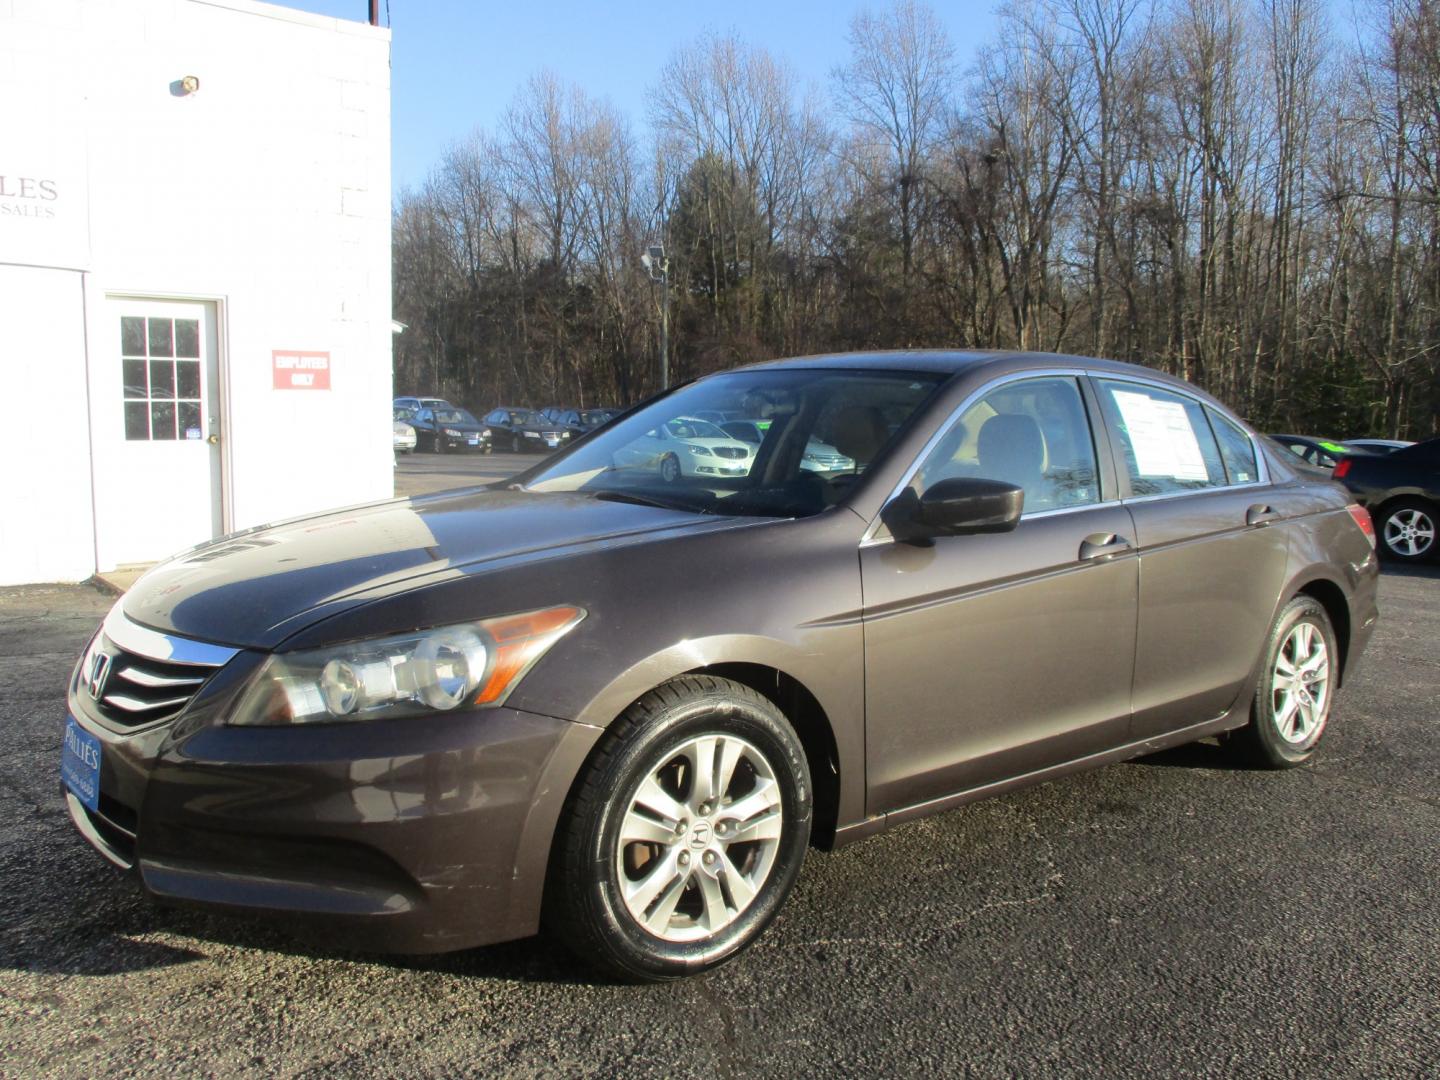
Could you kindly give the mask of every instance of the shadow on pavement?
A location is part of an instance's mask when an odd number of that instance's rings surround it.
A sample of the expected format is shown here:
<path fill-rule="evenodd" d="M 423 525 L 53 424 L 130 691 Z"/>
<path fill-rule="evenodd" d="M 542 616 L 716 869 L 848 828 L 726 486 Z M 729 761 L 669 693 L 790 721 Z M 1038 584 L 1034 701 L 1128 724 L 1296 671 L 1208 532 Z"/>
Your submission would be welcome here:
<path fill-rule="evenodd" d="M 1264 771 L 1262 767 L 1248 763 L 1233 755 L 1215 741 L 1208 740 L 1178 746 L 1152 754 L 1131 759 L 1128 764 L 1155 767 L 1163 767 L 1222 770 L 1235 772 Z"/>
<path fill-rule="evenodd" d="M 373 954 L 314 944 L 292 935 L 280 919 L 211 913 L 163 905 L 146 898 L 135 880 L 102 870 L 70 883 L 65 877 L 28 877 L 29 886 L 8 897 L 10 907 L 30 915 L 0 930 L 0 969 L 58 976 L 110 976 L 149 971 L 214 959 L 215 948 L 248 950 L 314 960 L 346 961 L 401 970 L 428 971 L 511 982 L 607 986 L 609 980 L 589 970 L 555 942 L 536 937 L 458 952 L 429 955 Z"/>
<path fill-rule="evenodd" d="M 1431 562 L 1427 563 L 1399 564 L 1392 561 L 1381 561 L 1381 568 L 1383 576 L 1440 579 L 1440 563 Z"/>

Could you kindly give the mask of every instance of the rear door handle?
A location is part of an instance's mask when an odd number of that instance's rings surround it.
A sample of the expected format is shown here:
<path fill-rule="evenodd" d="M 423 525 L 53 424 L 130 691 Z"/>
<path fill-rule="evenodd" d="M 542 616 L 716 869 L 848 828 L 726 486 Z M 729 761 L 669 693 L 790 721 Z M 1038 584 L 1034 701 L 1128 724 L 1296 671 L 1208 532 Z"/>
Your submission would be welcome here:
<path fill-rule="evenodd" d="M 1095 533 L 1085 538 L 1080 545 L 1079 560 L 1093 560 L 1115 555 L 1132 549 L 1134 545 L 1127 539 L 1114 534 Z"/>
<path fill-rule="evenodd" d="M 1280 514 L 1267 504 L 1255 504 L 1248 508 L 1246 516 L 1246 526 L 1259 526 L 1267 524 L 1280 518 Z"/>

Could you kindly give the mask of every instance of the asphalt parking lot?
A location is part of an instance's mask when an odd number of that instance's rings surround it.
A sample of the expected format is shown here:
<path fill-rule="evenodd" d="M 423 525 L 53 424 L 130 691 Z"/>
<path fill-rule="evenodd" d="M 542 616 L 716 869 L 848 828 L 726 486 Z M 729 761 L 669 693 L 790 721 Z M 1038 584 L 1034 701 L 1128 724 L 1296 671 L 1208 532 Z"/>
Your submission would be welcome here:
<path fill-rule="evenodd" d="M 546 455 L 496 452 L 489 454 L 453 453 L 444 454 L 422 453 L 396 454 L 395 495 L 407 497 L 426 494 L 446 489 L 488 483 L 513 475 L 543 460 Z"/>
<path fill-rule="evenodd" d="M 1440 1056 L 1440 842 L 1440 707 L 1437 703 L 1440 572 L 1387 573 L 1382 585 L 1383 619 L 1361 670 L 1342 694 L 1324 749 L 1313 766 L 1282 774 L 1235 768 L 1206 743 L 1086 774 L 908 825 L 834 854 L 812 853 L 787 908 L 756 948 L 706 979 L 651 988 L 597 982 L 559 949 L 540 939 L 436 958 L 390 959 L 311 950 L 268 925 L 155 908 L 86 846 L 64 818 L 57 775 L 65 680 L 75 655 L 111 600 L 86 587 L 0 589 L 0 896 L 0 1074 L 7 1076 L 187 1075 L 264 1076 L 654 1075 L 1233 1075 L 1359 1077 L 1434 1075 Z"/>

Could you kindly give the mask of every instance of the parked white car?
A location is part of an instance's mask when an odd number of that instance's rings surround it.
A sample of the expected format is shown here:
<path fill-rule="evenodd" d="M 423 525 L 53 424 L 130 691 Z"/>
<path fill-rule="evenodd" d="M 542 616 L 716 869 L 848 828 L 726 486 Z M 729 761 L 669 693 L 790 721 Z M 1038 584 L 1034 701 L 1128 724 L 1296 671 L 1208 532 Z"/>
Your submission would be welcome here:
<path fill-rule="evenodd" d="M 409 410 L 397 408 L 392 414 L 393 448 L 396 453 L 409 453 L 415 450 L 417 442 L 416 429 L 407 421 L 408 417 L 414 415 Z"/>
<path fill-rule="evenodd" d="M 617 450 L 613 455 L 615 468 L 658 472 L 664 481 L 673 482 L 682 477 L 742 477 L 748 474 L 753 460 L 752 449 L 747 443 L 733 437 L 712 422 L 694 417 L 677 417 Z"/>

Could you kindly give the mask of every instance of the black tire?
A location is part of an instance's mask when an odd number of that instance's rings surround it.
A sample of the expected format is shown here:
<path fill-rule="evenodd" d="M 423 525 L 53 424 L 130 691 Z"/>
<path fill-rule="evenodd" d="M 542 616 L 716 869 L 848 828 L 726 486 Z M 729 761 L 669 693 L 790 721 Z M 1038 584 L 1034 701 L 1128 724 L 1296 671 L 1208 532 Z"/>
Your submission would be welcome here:
<path fill-rule="evenodd" d="M 1440 520 L 1434 505 L 1422 499 L 1404 498 L 1388 504 L 1375 519 L 1377 544 L 1383 557 L 1399 563 L 1420 563 L 1429 561 L 1436 556 L 1437 524 Z"/>
<path fill-rule="evenodd" d="M 673 454 L 666 454 L 660 461 L 660 478 L 667 484 L 678 482 L 682 474 L 682 469 L 678 458 Z"/>
<path fill-rule="evenodd" d="M 784 902 L 804 861 L 812 820 L 812 791 L 804 751 L 792 727 L 772 702 L 744 685 L 712 676 L 685 676 L 670 681 L 640 699 L 611 725 L 577 781 L 557 831 L 546 895 L 545 925 L 577 955 L 601 971 L 627 981 L 663 981 L 700 973 L 728 961 L 759 937 Z M 763 754 L 774 775 L 780 798 L 781 830 L 769 869 L 748 906 L 717 932 L 688 941 L 670 941 L 647 930 L 627 908 L 623 896 L 621 827 L 642 782 L 677 756 L 690 741 L 709 734 L 739 737 Z M 689 871 L 676 871 L 682 901 L 696 885 L 688 879 L 701 872 L 697 860 Z M 658 844 L 653 858 L 665 857 Z M 685 920 L 678 906 L 673 919 Z M 694 846 L 676 841 L 674 849 Z M 692 828 L 703 828 L 698 817 Z"/>
<path fill-rule="evenodd" d="M 436 454 L 445 454 L 447 451 L 446 441 L 438 432 L 434 439 L 435 447 Z"/>
<path fill-rule="evenodd" d="M 517 454 L 521 452 L 521 446 L 520 435 L 512 433 L 510 443 L 510 452 L 513 454 Z"/>
<path fill-rule="evenodd" d="M 1294 597 L 1281 611 L 1266 642 L 1263 664 L 1252 704 L 1250 721 L 1245 727 L 1231 733 L 1225 739 L 1226 748 L 1248 764 L 1275 769 L 1293 768 L 1308 761 L 1313 755 L 1325 733 L 1340 675 L 1340 655 L 1334 630 L 1323 606 L 1309 595 Z M 1278 665 L 1293 633 L 1302 624 L 1308 624 L 1325 648 L 1327 670 L 1323 701 L 1319 709 L 1318 722 L 1312 731 L 1297 739 L 1293 727 L 1290 737 L 1282 733 L 1282 720 L 1277 714 L 1277 701 L 1284 709 L 1286 695 L 1296 692 L 1276 690 L 1276 680 L 1284 677 Z"/>

